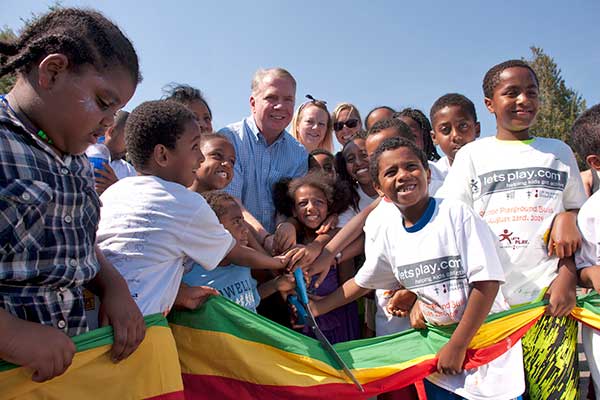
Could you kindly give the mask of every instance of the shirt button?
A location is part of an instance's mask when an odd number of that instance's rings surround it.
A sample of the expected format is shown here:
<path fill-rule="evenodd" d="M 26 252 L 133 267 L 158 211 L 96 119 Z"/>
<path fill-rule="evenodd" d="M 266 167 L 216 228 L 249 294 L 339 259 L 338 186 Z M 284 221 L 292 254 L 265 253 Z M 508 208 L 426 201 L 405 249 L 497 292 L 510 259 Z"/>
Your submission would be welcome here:
<path fill-rule="evenodd" d="M 67 175 L 69 172 L 69 170 L 68 169 L 63 167 L 62 169 L 61 167 L 61 172 L 63 175 Z"/>
<path fill-rule="evenodd" d="M 76 267 L 78 264 L 77 260 L 75 259 L 70 259 L 69 261 L 69 265 L 72 267 Z"/>
<path fill-rule="evenodd" d="M 29 201 L 31 199 L 31 195 L 29 193 L 25 192 L 21 195 L 22 200 Z"/>
<path fill-rule="evenodd" d="M 72 217 L 68 215 L 66 217 L 65 215 L 64 221 L 67 223 L 71 223 L 72 221 Z"/>
<path fill-rule="evenodd" d="M 64 329 L 66 326 L 66 322 L 63 320 L 59 320 L 57 324 L 58 328 L 60 329 Z"/>

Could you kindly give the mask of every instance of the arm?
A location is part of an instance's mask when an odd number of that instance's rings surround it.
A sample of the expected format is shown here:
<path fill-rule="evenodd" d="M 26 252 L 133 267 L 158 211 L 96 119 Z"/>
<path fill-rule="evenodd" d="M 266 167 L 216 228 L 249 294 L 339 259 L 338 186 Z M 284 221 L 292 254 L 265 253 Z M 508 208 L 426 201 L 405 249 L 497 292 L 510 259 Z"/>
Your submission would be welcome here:
<path fill-rule="evenodd" d="M 325 314 L 333 310 L 351 302 L 363 296 L 371 291 L 370 289 L 363 288 L 357 285 L 354 279 L 351 279 L 347 281 L 333 292 L 321 299 L 317 300 L 311 300 L 309 306 L 314 315 L 317 316 Z"/>
<path fill-rule="evenodd" d="M 287 265 L 290 257 L 295 253 L 293 249 L 285 255 L 276 257 L 272 257 L 247 247 L 236 244 L 222 261 L 221 264 L 225 265 L 228 264 L 236 264 L 258 269 L 282 269 Z"/>
<path fill-rule="evenodd" d="M 317 258 L 307 269 L 309 276 L 320 275 L 314 286 L 320 285 L 325 278 L 336 255 L 344 248 L 346 244 L 351 242 L 361 235 L 366 220 L 371 211 L 380 203 L 381 197 L 372 203 L 349 221 L 327 244 L 323 249 L 321 253 Z"/>
<path fill-rule="evenodd" d="M 594 265 L 589 267 L 584 268 L 578 271 L 579 273 L 579 282 L 580 286 L 587 288 L 592 288 L 600 293 L 600 265 Z"/>
<path fill-rule="evenodd" d="M 546 309 L 546 314 L 556 317 L 560 317 L 567 316 L 575 306 L 576 300 L 576 294 L 577 274 L 575 264 L 573 257 L 568 257 L 559 259 L 558 268 L 558 275 L 551 284 L 546 295 L 549 295 L 549 303 Z"/>
<path fill-rule="evenodd" d="M 112 361 L 117 362 L 126 358 L 135 351 L 144 338 L 145 334 L 145 324 L 140 310 L 132 298 L 127 284 L 121 275 L 104 256 L 99 248 L 95 246 L 96 255 L 100 265 L 100 269 L 97 275 L 86 285 L 95 294 L 99 296 L 101 302 L 100 311 L 100 326 L 112 325 L 114 332 L 114 341 L 111 353 Z"/>
<path fill-rule="evenodd" d="M 581 246 L 582 239 L 581 234 L 577 226 L 577 215 L 579 210 L 575 209 L 562 212 L 556 215 L 552 224 L 548 242 L 548 255 L 551 256 L 555 254 L 560 258 L 572 256 Z"/>
<path fill-rule="evenodd" d="M 63 374 L 71 364 L 76 349 L 72 340 L 61 331 L 53 327 L 23 320 L 13 316 L 4 309 L 0 308 L 0 359 L 22 366 L 29 369 L 33 370 L 32 380 L 36 382 L 42 382 Z"/>
<path fill-rule="evenodd" d="M 458 325 L 448 343 L 442 347 L 438 353 L 438 372 L 446 374 L 459 374 L 462 370 L 467 348 L 479 328 L 483 323 L 489 312 L 499 289 L 499 281 L 479 281 L 473 283 L 465 311 Z"/>
<path fill-rule="evenodd" d="M 245 208 L 240 199 L 236 197 L 236 201 L 240 207 L 242 211 L 242 213 L 244 220 L 247 224 L 250 229 L 251 233 L 255 236 L 256 240 L 262 245 L 264 245 L 264 242 L 269 233 L 255 217 Z"/>
<path fill-rule="evenodd" d="M 268 297 L 277 292 L 286 292 L 294 289 L 296 285 L 294 277 L 292 274 L 284 274 L 276 277 L 258 286 L 258 290 L 261 299 Z"/>

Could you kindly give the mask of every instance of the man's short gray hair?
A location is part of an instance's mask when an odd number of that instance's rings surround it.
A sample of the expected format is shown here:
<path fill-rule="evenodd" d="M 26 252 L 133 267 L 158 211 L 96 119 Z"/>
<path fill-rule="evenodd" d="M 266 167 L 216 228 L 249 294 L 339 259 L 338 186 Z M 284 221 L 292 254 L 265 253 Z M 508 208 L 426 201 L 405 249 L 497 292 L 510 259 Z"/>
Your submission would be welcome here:
<path fill-rule="evenodd" d="M 279 78 L 289 79 L 293 84 L 296 88 L 296 81 L 289 71 L 283 68 L 278 67 L 276 68 L 264 68 L 258 69 L 255 73 L 253 77 L 251 86 L 252 94 L 255 94 L 259 92 L 261 84 L 267 76 L 271 76 Z"/>

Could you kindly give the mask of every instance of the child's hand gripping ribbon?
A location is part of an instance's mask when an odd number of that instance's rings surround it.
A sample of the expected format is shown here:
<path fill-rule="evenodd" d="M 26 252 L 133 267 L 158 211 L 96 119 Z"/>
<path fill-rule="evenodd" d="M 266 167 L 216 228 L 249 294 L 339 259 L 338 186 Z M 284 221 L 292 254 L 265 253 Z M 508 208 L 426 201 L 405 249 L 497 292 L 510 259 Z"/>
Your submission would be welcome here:
<path fill-rule="evenodd" d="M 297 268 L 294 272 L 297 287 L 296 290 L 300 299 L 300 301 L 307 312 L 306 321 L 317 339 L 319 340 L 321 344 L 339 365 L 343 370 L 345 374 L 357 387 L 363 393 L 364 389 L 360 383 L 350 370 L 317 325 L 314 317 L 308 305 L 309 300 L 307 293 L 306 286 L 301 268 Z"/>

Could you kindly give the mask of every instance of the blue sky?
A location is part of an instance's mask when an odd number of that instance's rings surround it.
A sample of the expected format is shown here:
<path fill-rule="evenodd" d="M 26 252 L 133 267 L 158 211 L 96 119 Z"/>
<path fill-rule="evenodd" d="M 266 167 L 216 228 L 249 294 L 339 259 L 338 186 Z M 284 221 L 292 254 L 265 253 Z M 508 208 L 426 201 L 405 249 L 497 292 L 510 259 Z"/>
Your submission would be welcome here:
<path fill-rule="evenodd" d="M 159 98 L 163 86 L 171 82 L 187 83 L 202 89 L 213 111 L 215 128 L 238 120 L 249 114 L 250 79 L 258 67 L 284 66 L 298 80 L 297 105 L 301 103 L 306 93 L 327 101 L 331 110 L 338 102 L 348 101 L 357 105 L 363 115 L 376 105 L 388 105 L 398 109 L 409 106 L 428 111 L 435 99 L 447 92 L 461 92 L 474 101 L 482 124 L 482 136 L 495 133 L 495 121 L 484 108 L 481 87 L 482 77 L 492 65 L 510 58 L 530 57 L 530 45 L 541 47 L 557 62 L 568 85 L 582 94 L 589 106 L 600 102 L 600 24 L 596 21 L 600 13 L 600 2 L 575 0 L 568 2 L 522 1 L 391 1 L 354 2 L 350 1 L 185 1 L 164 2 L 109 0 L 105 1 L 62 1 L 63 6 L 85 6 L 97 8 L 116 22 L 133 41 L 140 57 L 144 79 L 126 109 L 130 110 L 142 101 Z M 22 25 L 20 18 L 45 11 L 52 1 L 2 0 L 0 7 L 0 25 L 18 30 Z"/>

